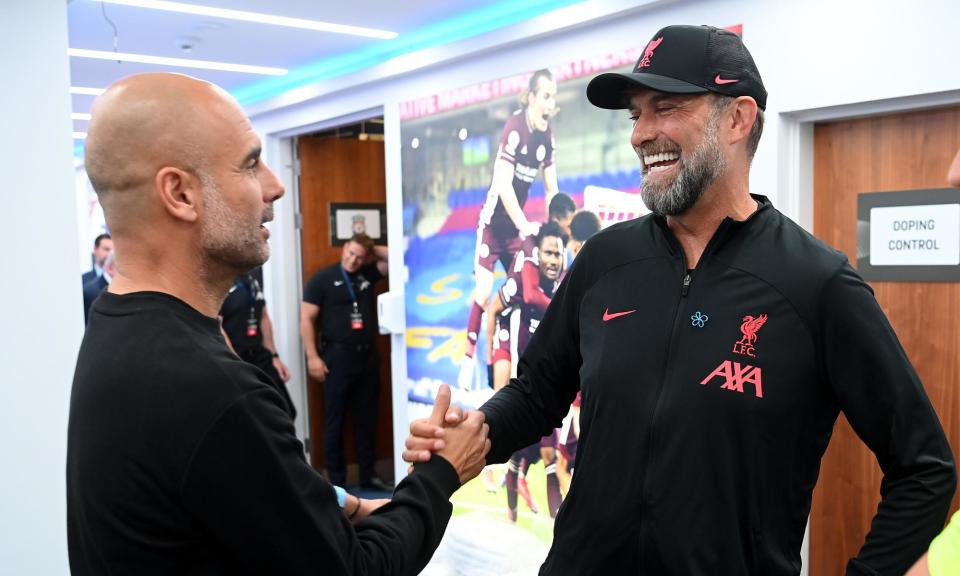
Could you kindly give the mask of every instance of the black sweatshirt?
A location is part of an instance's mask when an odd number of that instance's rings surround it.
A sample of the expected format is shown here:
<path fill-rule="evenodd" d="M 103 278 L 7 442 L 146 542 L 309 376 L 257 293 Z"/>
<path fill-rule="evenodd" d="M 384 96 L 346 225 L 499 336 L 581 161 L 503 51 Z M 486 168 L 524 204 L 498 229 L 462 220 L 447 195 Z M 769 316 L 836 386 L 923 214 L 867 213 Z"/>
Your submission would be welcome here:
<path fill-rule="evenodd" d="M 398 485 L 392 502 L 354 527 L 344 516 L 331 485 L 308 465 L 282 401 L 261 370 L 236 358 L 225 346 L 217 322 L 169 295 L 145 292 L 121 296 L 105 292 L 94 305 L 79 356 L 71 397 L 67 466 L 69 554 L 73 576 L 136 574 L 412 575 L 418 573 L 431 557 L 451 514 L 450 495 L 460 486 L 457 474 L 445 459 L 433 458 Z"/>
<path fill-rule="evenodd" d="M 488 462 L 500 462 L 560 424 L 578 390 L 582 388 L 581 435 L 573 484 L 556 520 L 554 543 L 540 574 L 754 575 L 773 576 L 799 574 L 801 543 L 821 460 L 840 410 L 876 456 L 884 473 L 881 503 L 865 545 L 848 565 L 847 574 L 900 575 L 920 556 L 943 524 L 955 485 L 954 463 L 944 433 L 919 380 L 870 289 L 839 252 L 829 248 L 775 210 L 765 197 L 755 196 L 762 207 L 743 223 L 726 218 L 715 233 L 695 270 L 688 272 L 683 252 L 662 216 L 650 216 L 613 226 L 586 242 L 519 363 L 519 376 L 483 406 L 493 443 Z"/>

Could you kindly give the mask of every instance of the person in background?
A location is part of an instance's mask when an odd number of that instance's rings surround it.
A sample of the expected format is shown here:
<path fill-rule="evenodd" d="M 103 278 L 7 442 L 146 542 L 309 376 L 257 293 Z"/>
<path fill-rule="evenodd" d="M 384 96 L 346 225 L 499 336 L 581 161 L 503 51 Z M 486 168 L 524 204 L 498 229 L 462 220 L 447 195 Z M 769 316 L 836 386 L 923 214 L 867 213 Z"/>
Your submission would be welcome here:
<path fill-rule="evenodd" d="M 379 359 L 374 342 L 378 333 L 374 284 L 388 274 L 388 253 L 386 247 L 376 246 L 367 234 L 356 234 L 343 245 L 340 261 L 317 272 L 307 282 L 303 295 L 300 330 L 306 353 L 308 372 L 315 379 L 324 384 L 325 417 L 325 467 L 331 482 L 342 487 L 346 482 L 346 468 L 343 452 L 343 424 L 346 411 L 352 411 L 355 423 L 360 487 L 368 490 L 389 491 L 393 487 L 375 475 L 375 440 L 380 382 Z"/>
<path fill-rule="evenodd" d="M 572 258 L 575 259 L 586 240 L 601 230 L 601 223 L 599 218 L 594 212 L 587 210 L 580 210 L 574 216 L 570 224 L 570 246 L 572 254 Z"/>
<path fill-rule="evenodd" d="M 88 282 L 102 275 L 105 258 L 113 251 L 113 242 L 110 234 L 104 233 L 97 236 L 94 242 L 94 246 L 92 252 L 93 267 L 88 271 L 82 274 L 81 282 L 83 286 Z"/>
<path fill-rule="evenodd" d="M 109 285 L 116 273 L 115 253 L 111 249 L 101 263 L 99 275 L 95 275 L 83 285 L 84 315 L 85 325 L 88 320 L 90 308 L 94 301 Z M 105 242 L 113 242 L 108 239 Z"/>
<path fill-rule="evenodd" d="M 227 345 L 243 360 L 261 369 L 270 379 L 283 399 L 287 411 L 293 420 L 296 416 L 296 409 L 285 384 L 290 377 L 287 367 L 280 358 L 274 343 L 272 321 L 267 309 L 263 288 L 263 275 L 262 266 L 237 277 L 221 307 L 219 315 Z"/>

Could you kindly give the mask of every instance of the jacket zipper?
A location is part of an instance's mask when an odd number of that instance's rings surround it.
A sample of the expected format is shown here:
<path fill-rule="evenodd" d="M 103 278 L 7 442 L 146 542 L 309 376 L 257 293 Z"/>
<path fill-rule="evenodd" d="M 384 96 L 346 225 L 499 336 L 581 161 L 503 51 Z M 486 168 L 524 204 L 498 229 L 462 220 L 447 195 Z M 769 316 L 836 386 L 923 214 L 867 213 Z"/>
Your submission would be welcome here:
<path fill-rule="evenodd" d="M 645 544 L 643 524 L 645 523 L 645 510 L 650 497 L 650 486 L 656 441 L 656 427 L 664 388 L 672 376 L 672 365 L 675 343 L 678 338 L 683 300 L 687 297 L 692 281 L 692 275 L 687 268 L 685 254 L 681 251 L 681 269 L 683 276 L 680 293 L 680 298 L 677 303 L 674 321 L 668 344 L 668 352 L 665 363 L 664 378 L 661 384 L 655 404 L 650 427 L 647 460 L 644 476 L 644 482 L 641 499 L 641 523 L 639 549 L 640 565 L 643 565 L 645 553 Z"/>

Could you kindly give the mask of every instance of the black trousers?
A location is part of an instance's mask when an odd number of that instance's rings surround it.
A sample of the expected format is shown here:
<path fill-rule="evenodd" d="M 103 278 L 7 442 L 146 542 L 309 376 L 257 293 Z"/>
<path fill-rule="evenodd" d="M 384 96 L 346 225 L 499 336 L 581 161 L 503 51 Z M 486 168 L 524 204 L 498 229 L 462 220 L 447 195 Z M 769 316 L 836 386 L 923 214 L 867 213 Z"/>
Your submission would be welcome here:
<path fill-rule="evenodd" d="M 359 479 L 362 486 L 374 477 L 376 423 L 378 408 L 379 386 L 379 358 L 374 347 L 362 348 L 327 344 L 324 349 L 323 357 L 329 371 L 325 383 L 325 465 L 332 484 L 343 486 L 346 480 L 346 470 L 343 453 L 343 422 L 345 413 L 349 410 L 353 414 L 355 425 L 355 436 L 359 469 Z"/>

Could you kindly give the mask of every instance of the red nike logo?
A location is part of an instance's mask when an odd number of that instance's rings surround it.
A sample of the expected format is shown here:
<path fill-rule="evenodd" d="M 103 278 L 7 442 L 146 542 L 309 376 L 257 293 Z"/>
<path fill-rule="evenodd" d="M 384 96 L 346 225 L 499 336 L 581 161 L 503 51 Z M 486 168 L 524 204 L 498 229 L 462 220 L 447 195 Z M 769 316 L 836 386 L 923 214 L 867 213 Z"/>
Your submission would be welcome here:
<path fill-rule="evenodd" d="M 716 84 L 721 85 L 739 82 L 739 80 L 737 79 L 725 79 L 721 78 L 719 74 L 717 74 L 714 80 Z"/>
<path fill-rule="evenodd" d="M 637 311 L 636 309 L 632 310 L 624 311 L 622 312 L 610 313 L 608 308 L 605 312 L 602 318 L 604 322 L 623 316 L 631 314 Z"/>

